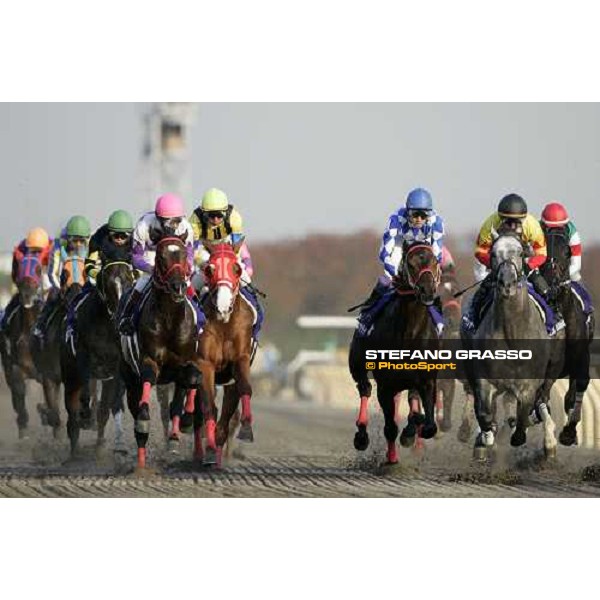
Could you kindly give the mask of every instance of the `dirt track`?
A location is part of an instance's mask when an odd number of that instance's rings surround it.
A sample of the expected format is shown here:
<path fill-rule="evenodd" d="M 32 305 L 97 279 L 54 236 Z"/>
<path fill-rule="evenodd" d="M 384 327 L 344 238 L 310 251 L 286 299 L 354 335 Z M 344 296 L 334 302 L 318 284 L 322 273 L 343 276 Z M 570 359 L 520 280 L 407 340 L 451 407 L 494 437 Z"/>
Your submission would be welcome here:
<path fill-rule="evenodd" d="M 0 388 L 0 496 L 34 497 L 130 497 L 134 496 L 225 497 L 303 497 L 394 496 L 427 497 L 600 496 L 600 477 L 591 465 L 600 462 L 597 452 L 560 447 L 556 464 L 548 466 L 539 460 L 540 453 L 534 449 L 500 450 L 496 463 L 490 467 L 474 466 L 471 460 L 471 447 L 457 442 L 454 431 L 427 443 L 424 452 L 400 449 L 400 466 L 382 467 L 384 448 L 381 416 L 372 408 L 370 426 L 371 446 L 366 453 L 357 453 L 352 447 L 354 412 L 318 407 L 309 403 L 258 399 L 254 402 L 256 443 L 236 447 L 235 455 L 221 471 L 194 467 L 191 462 L 191 435 L 186 438 L 179 457 L 166 452 L 160 428 L 157 403 L 153 403 L 154 430 L 151 436 L 149 462 L 155 469 L 154 475 L 141 478 L 133 474 L 134 448 L 131 419 L 127 416 L 126 425 L 131 452 L 122 458 L 112 454 L 112 423 L 108 430 L 108 447 L 101 456 L 95 456 L 95 432 L 82 432 L 83 460 L 69 464 L 66 439 L 54 441 L 49 430 L 41 428 L 35 405 L 41 398 L 41 389 L 32 384 L 28 404 L 31 420 L 29 439 L 19 441 L 9 396 L 5 387 Z M 539 438 L 535 435 L 529 437 L 532 448 L 540 448 Z"/>

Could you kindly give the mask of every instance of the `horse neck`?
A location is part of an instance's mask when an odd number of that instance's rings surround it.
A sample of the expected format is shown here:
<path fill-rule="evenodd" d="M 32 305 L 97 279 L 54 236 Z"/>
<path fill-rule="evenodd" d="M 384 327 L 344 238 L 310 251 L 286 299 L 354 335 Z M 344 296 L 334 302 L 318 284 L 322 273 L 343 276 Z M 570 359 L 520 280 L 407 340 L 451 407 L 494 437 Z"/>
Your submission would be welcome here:
<path fill-rule="evenodd" d="M 158 310 L 158 316 L 163 323 L 177 323 L 181 322 L 182 313 L 184 316 L 187 304 L 185 300 L 181 302 L 175 302 L 170 294 L 156 286 L 153 286 L 153 292 Z"/>
<path fill-rule="evenodd" d="M 401 337 L 405 338 L 409 332 L 414 338 L 421 334 L 429 325 L 429 318 L 426 306 L 417 300 L 415 296 L 401 296 L 396 299 L 396 307 L 392 314 L 391 323 L 387 324 L 393 332 L 401 332 Z"/>
<path fill-rule="evenodd" d="M 523 282 L 515 295 L 505 298 L 495 293 L 492 310 L 493 318 L 493 325 L 495 330 L 503 330 L 506 338 L 515 339 L 522 337 L 523 331 L 523 322 L 527 322 L 531 313 L 531 307 L 528 296 L 528 288 Z"/>

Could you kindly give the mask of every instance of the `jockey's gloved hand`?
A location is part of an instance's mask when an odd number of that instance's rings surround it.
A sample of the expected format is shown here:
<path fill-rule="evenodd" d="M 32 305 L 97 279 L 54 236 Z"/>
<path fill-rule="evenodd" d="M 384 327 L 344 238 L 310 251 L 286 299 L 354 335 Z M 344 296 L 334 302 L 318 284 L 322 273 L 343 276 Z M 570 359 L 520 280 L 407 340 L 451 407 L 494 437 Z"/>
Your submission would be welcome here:
<path fill-rule="evenodd" d="M 543 296 L 545 298 L 547 298 L 550 291 L 549 286 L 545 279 L 540 272 L 538 268 L 534 268 L 528 273 L 527 277 L 528 281 L 532 284 L 536 292 Z"/>

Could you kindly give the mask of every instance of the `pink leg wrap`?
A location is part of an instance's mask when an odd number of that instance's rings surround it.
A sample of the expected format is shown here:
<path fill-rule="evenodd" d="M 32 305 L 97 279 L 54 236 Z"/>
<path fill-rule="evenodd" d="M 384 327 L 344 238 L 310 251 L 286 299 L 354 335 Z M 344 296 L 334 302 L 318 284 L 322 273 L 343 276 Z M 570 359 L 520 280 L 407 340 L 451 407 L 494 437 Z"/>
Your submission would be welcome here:
<path fill-rule="evenodd" d="M 195 401 L 196 391 L 197 390 L 193 389 L 187 392 L 187 394 L 185 406 L 185 411 L 186 413 L 193 414 L 195 410 Z"/>
<path fill-rule="evenodd" d="M 149 404 L 152 386 L 150 382 L 144 382 L 143 384 L 142 395 L 140 400 L 139 405 L 140 406 L 145 403 L 145 404 Z"/>
<path fill-rule="evenodd" d="M 241 396 L 242 411 L 241 420 L 244 423 L 251 423 L 252 421 L 251 407 L 250 403 L 251 399 L 251 396 L 247 394 Z"/>
<path fill-rule="evenodd" d="M 387 459 L 389 463 L 395 464 L 399 461 L 398 460 L 397 450 L 395 442 L 392 442 L 388 441 L 388 444 Z"/>
<path fill-rule="evenodd" d="M 172 419 L 172 424 L 171 439 L 179 439 L 180 435 L 180 416 L 174 416 Z"/>
<path fill-rule="evenodd" d="M 216 423 L 214 419 L 208 419 L 205 425 L 206 433 L 207 447 L 214 449 L 216 449 L 216 440 L 215 435 L 216 427 Z"/>
<path fill-rule="evenodd" d="M 202 443 L 202 429 L 199 427 L 194 430 L 194 458 L 200 460 L 202 459 L 204 455 Z"/>
<path fill-rule="evenodd" d="M 360 405 L 359 414 L 357 422 L 357 425 L 367 425 L 368 421 L 368 403 L 369 397 L 362 396 L 360 400 Z"/>
<path fill-rule="evenodd" d="M 138 448 L 137 455 L 137 464 L 138 468 L 145 468 L 146 466 L 146 448 Z"/>

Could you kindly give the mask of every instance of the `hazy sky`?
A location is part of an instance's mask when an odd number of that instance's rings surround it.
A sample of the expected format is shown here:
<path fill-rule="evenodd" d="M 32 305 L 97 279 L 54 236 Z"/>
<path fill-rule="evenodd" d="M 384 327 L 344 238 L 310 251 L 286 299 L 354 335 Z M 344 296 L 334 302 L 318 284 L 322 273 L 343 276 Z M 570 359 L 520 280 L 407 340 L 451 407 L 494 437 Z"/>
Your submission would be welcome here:
<path fill-rule="evenodd" d="M 186 199 L 190 212 L 208 186 L 223 187 L 244 216 L 249 241 L 302 236 L 310 232 L 348 232 L 366 227 L 383 230 L 390 212 L 399 206 L 412 186 L 428 187 L 451 232 L 461 233 L 476 229 L 506 192 L 516 191 L 525 197 L 532 211 L 538 214 L 545 201 L 557 200 L 566 203 L 585 241 L 600 241 L 598 195 L 600 188 L 600 104 L 336 104 L 199 104 L 192 135 L 192 179 L 194 196 Z M 69 215 L 80 212 L 89 216 L 95 226 L 101 224 L 112 210 L 123 207 L 139 215 L 154 199 L 141 197 L 139 160 L 142 145 L 141 104 L 0 104 L 0 180 L 2 187 L 0 230 L 0 249 L 8 249 L 32 226 L 40 224 L 54 232 Z"/>

